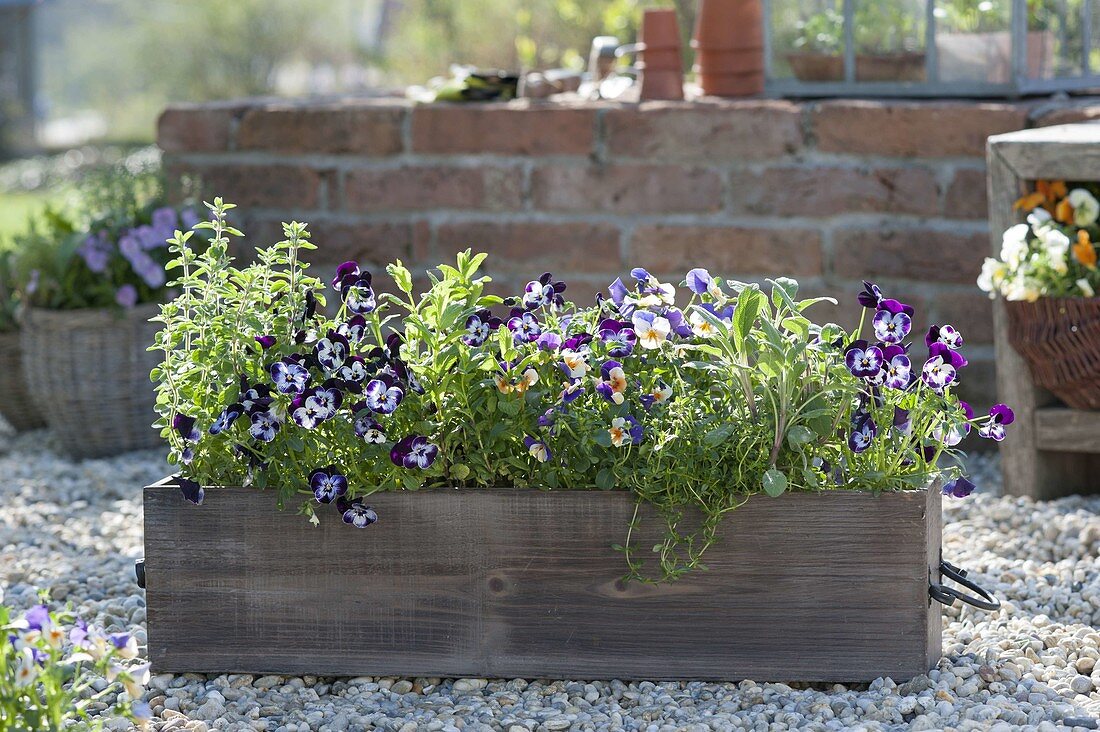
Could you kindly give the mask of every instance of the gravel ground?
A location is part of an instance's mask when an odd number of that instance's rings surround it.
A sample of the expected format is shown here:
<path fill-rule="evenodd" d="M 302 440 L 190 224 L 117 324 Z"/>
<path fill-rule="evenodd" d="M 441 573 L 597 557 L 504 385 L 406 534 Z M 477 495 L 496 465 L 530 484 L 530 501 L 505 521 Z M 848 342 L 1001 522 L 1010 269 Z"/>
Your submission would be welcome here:
<path fill-rule="evenodd" d="M 861 686 L 793 686 L 761 680 L 729 684 L 546 680 L 425 679 L 216 676 L 154 676 L 147 698 L 155 712 L 154 730 L 268 730 L 276 732 L 315 730 L 565 730 L 884 729 L 1098 729 L 1100 706 L 1100 496 L 1070 498 L 1043 504 L 998 495 L 997 460 L 977 455 L 970 466 L 981 488 L 969 500 L 945 500 L 944 556 L 971 570 L 974 577 L 1003 600 L 1003 610 L 991 614 L 959 606 L 944 611 L 944 657 L 936 671 L 899 685 L 886 678 Z M 132 578 L 132 561 L 142 554 L 141 487 L 166 473 L 167 466 L 160 452 L 135 453 L 113 459 L 73 463 L 52 453 L 48 435 L 38 433 L 0 440 L 0 584 L 9 603 L 24 607 L 33 604 L 37 587 L 52 587 L 55 598 L 71 602 L 80 613 L 114 630 L 132 630 L 144 644 L 145 599 Z"/>

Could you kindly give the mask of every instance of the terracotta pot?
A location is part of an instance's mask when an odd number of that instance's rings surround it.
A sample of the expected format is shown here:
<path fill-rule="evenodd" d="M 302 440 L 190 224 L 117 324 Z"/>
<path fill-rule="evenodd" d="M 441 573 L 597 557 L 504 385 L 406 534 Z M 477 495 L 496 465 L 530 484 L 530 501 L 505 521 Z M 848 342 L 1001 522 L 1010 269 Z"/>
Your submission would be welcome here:
<path fill-rule="evenodd" d="M 683 67 L 683 57 L 680 49 L 650 49 L 647 47 L 640 52 L 640 61 L 636 66 L 644 65 L 644 67 L 653 70 L 670 70 L 681 71 Z"/>
<path fill-rule="evenodd" d="M 763 46 L 762 0 L 700 0 L 692 46 L 706 50 L 760 48 Z"/>
<path fill-rule="evenodd" d="M 681 71 L 645 70 L 641 74 L 641 83 L 640 98 L 644 100 L 683 100 L 683 75 Z"/>
<path fill-rule="evenodd" d="M 734 97 L 751 96 L 763 93 L 764 89 L 764 76 L 762 72 L 752 72 L 745 74 L 699 74 L 699 82 L 704 94 L 710 96 Z"/>
<path fill-rule="evenodd" d="M 675 9 L 668 8 L 644 10 L 644 12 L 638 40 L 649 49 L 680 49 L 682 45 L 679 26 Z"/>
<path fill-rule="evenodd" d="M 695 69 L 697 73 L 723 74 L 756 72 L 762 71 L 764 66 L 763 48 L 749 48 L 734 50 L 716 50 L 700 49 L 695 52 Z"/>

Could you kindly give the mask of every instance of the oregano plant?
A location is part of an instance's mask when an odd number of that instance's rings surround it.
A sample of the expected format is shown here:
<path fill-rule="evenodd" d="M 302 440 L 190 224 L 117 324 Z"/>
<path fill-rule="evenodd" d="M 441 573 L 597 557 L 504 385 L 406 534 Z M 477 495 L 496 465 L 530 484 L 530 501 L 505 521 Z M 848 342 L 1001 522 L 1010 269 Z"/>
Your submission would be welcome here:
<path fill-rule="evenodd" d="M 487 255 L 466 252 L 426 273 L 429 289 L 416 294 L 413 275 L 399 260 L 385 268 L 393 286 L 378 289 L 372 273 L 346 261 L 327 283 L 311 275 L 302 254 L 316 248 L 304 223 L 284 223 L 282 241 L 258 250 L 254 262 L 237 268 L 228 256 L 230 239 L 242 235 L 225 220 L 233 205 L 214 199 L 200 248 L 192 246 L 193 232 L 177 232 L 170 244 L 178 298 L 163 307 L 158 344 L 165 361 L 154 371 L 160 427 L 181 470 L 180 485 L 188 499 L 201 504 L 207 486 L 248 485 L 276 490 L 282 507 L 295 508 L 314 522 L 337 520 L 362 529 L 381 519 L 369 502 L 373 492 L 441 487 L 626 490 L 663 516 L 666 537 L 655 546 L 638 547 L 639 510 L 620 545 L 633 579 L 673 579 L 699 566 L 724 517 L 758 492 L 775 498 L 789 491 L 922 489 L 939 480 L 946 492 L 962 497 L 973 488 L 961 471 L 957 446 L 974 425 L 986 438 L 1001 439 L 1012 412 L 1002 405 L 980 419 L 953 393 L 965 361 L 958 332 L 949 325 L 929 327 L 922 343 L 912 344 L 914 310 L 867 284 L 859 299 L 871 321 L 853 332 L 809 319 L 811 308 L 827 307 L 831 298 L 800 298 L 796 281 L 780 277 L 762 286 L 713 277 L 705 268 L 692 269 L 677 288 L 638 267 L 585 307 L 566 300 L 567 285 L 545 272 L 510 299 L 489 294 L 480 269 Z"/>

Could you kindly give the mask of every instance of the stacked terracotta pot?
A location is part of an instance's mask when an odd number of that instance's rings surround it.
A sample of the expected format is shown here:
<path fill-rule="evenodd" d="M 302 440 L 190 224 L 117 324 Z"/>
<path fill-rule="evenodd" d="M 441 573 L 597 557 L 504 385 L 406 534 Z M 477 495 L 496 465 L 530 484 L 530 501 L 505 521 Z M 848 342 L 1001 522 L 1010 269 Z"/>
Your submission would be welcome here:
<path fill-rule="evenodd" d="M 760 94 L 764 91 L 762 0 L 701 0 L 692 45 L 696 52 L 696 63 L 694 69 L 704 93 L 708 95 L 732 97 Z"/>
<path fill-rule="evenodd" d="M 644 12 L 640 36 L 641 61 L 636 65 L 641 73 L 641 99 L 683 100 L 683 68 L 682 45 L 676 11 L 669 8 L 648 10 Z"/>

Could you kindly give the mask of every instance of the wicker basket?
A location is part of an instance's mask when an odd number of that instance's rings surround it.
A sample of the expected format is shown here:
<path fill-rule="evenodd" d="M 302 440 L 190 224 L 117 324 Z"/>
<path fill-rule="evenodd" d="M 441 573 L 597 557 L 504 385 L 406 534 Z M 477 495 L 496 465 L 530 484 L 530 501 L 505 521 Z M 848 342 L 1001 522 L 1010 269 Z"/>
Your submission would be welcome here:
<path fill-rule="evenodd" d="M 1044 298 L 1033 302 L 1006 302 L 1010 325 L 1010 343 L 1025 360 L 1036 384 L 1050 391 L 1072 408 L 1086 410 L 1100 409 L 1100 298 Z"/>
<path fill-rule="evenodd" d="M 0 333 L 0 416 L 17 431 L 25 431 L 44 427 L 46 423 L 31 396 L 24 378 L 22 364 L 20 337 L 18 331 Z"/>
<path fill-rule="evenodd" d="M 160 325 L 147 320 L 160 311 L 158 305 L 145 305 L 124 313 L 107 310 L 60 311 L 33 309 L 27 311 L 22 331 L 23 366 L 30 392 L 64 450 L 78 458 L 103 457 L 131 450 L 151 448 L 162 444 L 159 435 L 151 426 L 154 419 L 155 392 L 149 378 L 150 371 L 160 362 L 160 353 L 146 350 L 153 342 Z"/>

